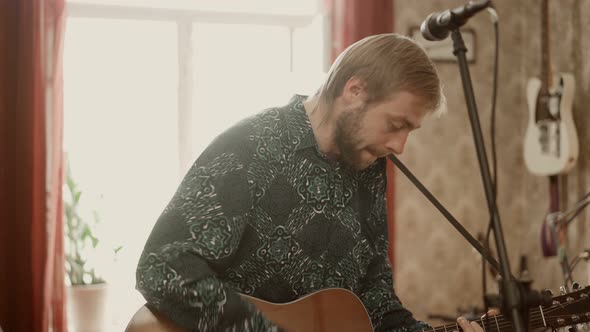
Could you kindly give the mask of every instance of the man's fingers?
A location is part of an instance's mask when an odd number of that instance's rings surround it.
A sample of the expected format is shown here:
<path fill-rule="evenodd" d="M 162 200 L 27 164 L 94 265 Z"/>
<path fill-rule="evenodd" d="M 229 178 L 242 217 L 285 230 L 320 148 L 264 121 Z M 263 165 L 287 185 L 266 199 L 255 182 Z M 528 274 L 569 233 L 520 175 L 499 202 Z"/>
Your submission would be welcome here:
<path fill-rule="evenodd" d="M 483 332 L 483 328 L 478 324 L 474 321 L 472 322 L 470 322 L 470 324 L 472 327 L 474 331 L 479 332 Z"/>
<path fill-rule="evenodd" d="M 460 327 L 462 328 L 463 332 L 483 332 L 483 331 L 482 327 L 475 322 L 470 322 L 463 317 L 458 317 L 457 321 Z"/>
<path fill-rule="evenodd" d="M 463 330 L 465 332 L 484 332 L 482 327 L 478 324 L 475 322 L 470 322 L 466 319 L 463 317 L 459 317 L 457 320 L 458 324 Z M 500 310 L 497 308 L 491 308 L 487 313 L 488 316 L 494 316 L 500 314 Z M 481 317 L 484 319 L 485 315 Z"/>
<path fill-rule="evenodd" d="M 460 317 L 457 319 L 457 323 L 460 325 L 464 332 L 468 332 L 471 328 L 469 323 L 464 317 Z"/>
<path fill-rule="evenodd" d="M 488 309 L 487 316 L 492 316 L 499 315 L 500 313 L 500 309 L 498 308 L 493 308 L 489 310 Z M 483 318 L 487 315 L 483 315 L 483 316 L 480 317 Z"/>

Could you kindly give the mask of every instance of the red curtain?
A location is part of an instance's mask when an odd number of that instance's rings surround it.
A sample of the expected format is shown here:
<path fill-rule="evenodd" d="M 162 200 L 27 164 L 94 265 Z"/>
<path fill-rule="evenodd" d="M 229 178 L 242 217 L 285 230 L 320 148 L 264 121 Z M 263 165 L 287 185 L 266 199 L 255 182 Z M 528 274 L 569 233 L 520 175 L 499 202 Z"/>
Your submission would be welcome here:
<path fill-rule="evenodd" d="M 394 28 L 393 21 L 393 0 L 326 0 L 331 19 L 332 43 L 332 60 L 335 60 L 339 53 L 351 44 L 367 36 L 382 33 L 392 32 Z"/>
<path fill-rule="evenodd" d="M 63 308 L 63 235 L 61 221 L 61 180 L 62 148 L 61 121 L 62 107 L 61 44 L 64 7 L 64 0 L 21 0 L 17 1 L 0 1 L 0 102 L 0 305 L 0 325 L 4 331 L 48 331 L 50 322 L 55 332 L 65 331 L 65 316 Z"/>
<path fill-rule="evenodd" d="M 331 56 L 332 62 L 349 45 L 367 36 L 376 34 L 394 32 L 393 11 L 393 0 L 326 0 L 327 10 L 330 15 L 331 21 L 332 41 Z M 389 159 L 387 162 L 387 202 L 389 235 L 389 257 L 392 267 L 394 266 L 394 166 Z"/>

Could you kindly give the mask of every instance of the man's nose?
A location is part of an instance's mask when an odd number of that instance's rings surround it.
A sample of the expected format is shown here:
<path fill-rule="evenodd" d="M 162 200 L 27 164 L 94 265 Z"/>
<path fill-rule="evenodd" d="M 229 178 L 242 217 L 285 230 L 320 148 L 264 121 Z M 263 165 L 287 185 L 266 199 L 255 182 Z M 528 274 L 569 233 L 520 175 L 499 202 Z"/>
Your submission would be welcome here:
<path fill-rule="evenodd" d="M 404 132 L 399 132 L 392 136 L 389 140 L 386 145 L 387 149 L 397 155 L 402 154 L 407 140 L 409 133 L 408 131 L 402 131 Z"/>

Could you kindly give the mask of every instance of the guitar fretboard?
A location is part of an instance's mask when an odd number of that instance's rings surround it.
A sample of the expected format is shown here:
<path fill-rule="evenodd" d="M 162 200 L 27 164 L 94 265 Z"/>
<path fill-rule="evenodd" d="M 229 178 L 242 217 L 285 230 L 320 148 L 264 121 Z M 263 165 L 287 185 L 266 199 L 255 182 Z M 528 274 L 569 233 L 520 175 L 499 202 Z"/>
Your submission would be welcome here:
<path fill-rule="evenodd" d="M 481 319 L 475 320 L 483 329 L 486 332 L 509 332 L 513 331 L 513 327 L 512 322 L 503 315 L 488 316 Z M 542 308 L 537 308 L 530 310 L 529 319 L 529 330 L 547 326 Z M 443 332 L 462 331 L 462 328 L 456 323 L 422 330 L 425 332 Z"/>
<path fill-rule="evenodd" d="M 552 85 L 552 73 L 551 66 L 550 47 L 549 16 L 549 0 L 543 0 L 541 3 L 542 8 L 541 9 L 542 16 L 541 23 L 541 78 L 542 84 L 541 91 L 547 93 Z"/>

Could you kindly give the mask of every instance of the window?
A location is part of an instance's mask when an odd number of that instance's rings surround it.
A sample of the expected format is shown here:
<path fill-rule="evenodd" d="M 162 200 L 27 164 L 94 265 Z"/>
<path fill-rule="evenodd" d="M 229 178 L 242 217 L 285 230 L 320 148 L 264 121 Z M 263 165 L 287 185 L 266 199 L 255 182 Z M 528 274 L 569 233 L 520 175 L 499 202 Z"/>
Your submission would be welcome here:
<path fill-rule="evenodd" d="M 122 330 L 133 313 L 145 301 L 134 288 L 136 264 L 148 235 L 159 215 L 175 191 L 181 178 L 197 156 L 216 135 L 240 119 L 268 107 L 285 104 L 293 93 L 311 93 L 317 88 L 324 68 L 324 20 L 317 9 L 316 0 L 282 1 L 280 7 L 273 1 L 229 1 L 236 6 L 229 12 L 222 12 L 215 1 L 189 1 L 105 0 L 99 1 L 69 1 L 64 47 L 64 145 L 74 178 L 82 192 L 82 215 L 90 215 L 95 210 L 100 218 L 98 234 L 102 251 L 96 256 L 98 265 L 111 286 L 110 320 L 115 330 Z M 108 253 L 119 244 L 123 246 L 116 259 Z"/>

